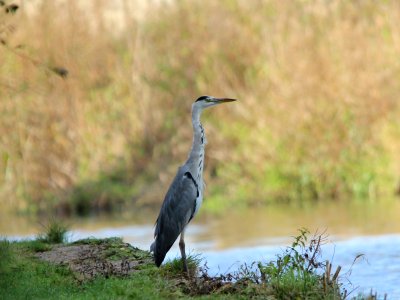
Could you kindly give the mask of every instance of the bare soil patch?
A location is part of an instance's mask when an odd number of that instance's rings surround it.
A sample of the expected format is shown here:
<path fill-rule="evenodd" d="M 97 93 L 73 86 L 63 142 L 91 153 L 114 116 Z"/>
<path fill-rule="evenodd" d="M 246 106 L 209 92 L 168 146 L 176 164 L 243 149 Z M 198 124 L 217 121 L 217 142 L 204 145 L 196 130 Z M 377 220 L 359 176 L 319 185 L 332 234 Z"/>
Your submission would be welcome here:
<path fill-rule="evenodd" d="M 125 276 L 140 269 L 146 265 L 152 263 L 152 258 L 149 252 L 141 250 L 126 243 L 123 243 L 121 239 L 115 238 L 101 240 L 93 239 L 81 240 L 71 244 L 63 245 L 54 245 L 51 250 L 36 254 L 38 258 L 55 264 L 67 266 L 80 280 L 91 279 L 97 276 L 102 276 L 106 277 L 113 276 Z"/>

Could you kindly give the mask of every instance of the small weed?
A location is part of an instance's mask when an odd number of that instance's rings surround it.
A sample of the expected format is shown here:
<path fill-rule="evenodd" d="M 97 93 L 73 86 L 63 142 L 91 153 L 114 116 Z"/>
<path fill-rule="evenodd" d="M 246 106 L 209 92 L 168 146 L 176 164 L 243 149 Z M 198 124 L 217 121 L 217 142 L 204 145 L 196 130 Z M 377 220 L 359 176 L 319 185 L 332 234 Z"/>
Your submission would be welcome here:
<path fill-rule="evenodd" d="M 52 244 L 63 243 L 67 241 L 67 237 L 68 227 L 60 221 L 58 221 L 54 219 L 51 219 L 47 225 L 43 225 L 45 232 L 41 234 L 38 235 L 37 240 L 41 242 L 48 243 Z"/>

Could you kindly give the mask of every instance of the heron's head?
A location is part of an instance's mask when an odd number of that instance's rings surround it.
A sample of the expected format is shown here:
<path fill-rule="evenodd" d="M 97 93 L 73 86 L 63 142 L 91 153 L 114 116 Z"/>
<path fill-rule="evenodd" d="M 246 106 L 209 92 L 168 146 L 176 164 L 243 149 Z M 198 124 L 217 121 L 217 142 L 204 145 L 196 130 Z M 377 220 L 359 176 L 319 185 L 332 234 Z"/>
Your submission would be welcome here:
<path fill-rule="evenodd" d="M 200 96 L 194 103 L 194 105 L 199 107 L 201 108 L 205 108 L 228 102 L 236 101 L 236 99 L 228 98 L 217 98 L 210 96 Z"/>

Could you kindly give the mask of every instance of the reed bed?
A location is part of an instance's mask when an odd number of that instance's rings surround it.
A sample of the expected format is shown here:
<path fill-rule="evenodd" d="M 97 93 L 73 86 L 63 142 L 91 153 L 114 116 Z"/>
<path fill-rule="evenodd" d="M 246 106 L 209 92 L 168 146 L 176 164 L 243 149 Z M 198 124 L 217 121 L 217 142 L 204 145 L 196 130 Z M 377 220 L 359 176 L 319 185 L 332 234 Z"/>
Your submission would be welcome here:
<path fill-rule="evenodd" d="M 51 206 L 66 212 L 88 212 L 132 203 L 143 206 L 159 203 L 178 165 L 185 160 L 191 141 L 190 109 L 193 99 L 203 94 L 239 98 L 240 102 L 205 113 L 203 119 L 208 139 L 206 168 L 207 196 L 206 206 L 211 212 L 232 206 L 311 200 L 388 197 L 399 188 L 400 162 L 400 123 L 399 118 L 400 58 L 400 4 L 396 1 L 197 1 L 121 2 L 86 1 L 84 6 L 75 1 L 59 1 L 39 0 L 34 6 L 24 2 L 14 14 L 0 7 L 0 115 L 0 202 L 21 209 L 44 210 Z"/>

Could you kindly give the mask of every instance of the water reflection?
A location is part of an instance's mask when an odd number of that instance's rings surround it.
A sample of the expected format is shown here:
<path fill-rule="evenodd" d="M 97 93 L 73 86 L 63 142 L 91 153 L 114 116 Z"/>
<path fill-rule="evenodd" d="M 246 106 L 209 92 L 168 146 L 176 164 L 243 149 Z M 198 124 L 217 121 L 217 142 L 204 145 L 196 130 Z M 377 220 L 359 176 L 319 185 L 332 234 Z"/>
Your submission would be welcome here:
<path fill-rule="evenodd" d="M 214 217 L 200 213 L 188 227 L 200 226 L 206 228 L 195 236 L 195 242 L 213 240 L 215 249 L 222 249 L 241 246 L 256 246 L 260 243 L 275 243 L 274 238 L 280 243 L 281 237 L 289 237 L 295 234 L 299 228 L 305 227 L 313 231 L 317 229 L 327 229 L 329 235 L 343 238 L 362 235 L 374 235 L 392 233 L 400 233 L 400 201 L 380 201 L 376 203 L 354 202 L 348 205 L 345 201 L 337 203 L 327 202 L 303 207 L 289 206 L 275 206 L 249 209 L 238 211 L 230 211 L 220 216 Z M 67 219 L 66 221 L 73 230 L 89 231 L 93 232 L 99 229 L 110 228 L 120 228 L 135 225 L 140 225 L 152 227 L 157 215 L 157 211 L 126 212 L 112 216 L 78 219 Z M 0 212 L 0 235 L 30 235 L 35 234 L 43 230 L 39 223 L 46 224 L 46 220 L 17 216 Z"/>

